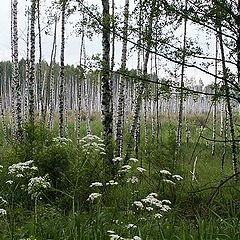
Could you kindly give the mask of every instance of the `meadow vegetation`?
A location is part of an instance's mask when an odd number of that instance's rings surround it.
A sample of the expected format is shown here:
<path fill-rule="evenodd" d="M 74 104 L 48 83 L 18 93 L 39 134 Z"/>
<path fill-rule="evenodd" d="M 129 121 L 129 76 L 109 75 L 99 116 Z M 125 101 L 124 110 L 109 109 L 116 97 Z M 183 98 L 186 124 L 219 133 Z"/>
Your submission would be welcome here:
<path fill-rule="evenodd" d="M 154 134 L 145 145 L 144 135 L 141 139 L 139 158 L 131 158 L 128 165 L 123 165 L 123 159 L 118 157 L 114 159 L 114 174 L 109 170 L 105 160 L 105 150 L 101 135 L 102 128 L 98 117 L 91 120 L 92 135 L 87 135 L 86 129 L 81 128 L 82 139 L 78 145 L 76 138 L 76 133 L 72 124 L 69 125 L 69 138 L 60 138 L 55 128 L 51 131 L 40 124 L 35 126 L 35 138 L 33 143 L 29 143 L 26 137 L 22 144 L 11 143 L 6 145 L 1 135 L 0 158 L 1 169 L 0 176 L 0 239 L 40 239 L 44 240 L 49 239 L 135 239 L 164 239 L 169 240 L 186 239 L 230 239 L 235 240 L 240 239 L 240 188 L 232 176 L 231 149 L 227 147 L 224 162 L 222 158 L 224 143 L 217 143 L 215 155 L 211 155 L 211 143 L 199 136 L 201 117 L 194 116 L 190 118 L 191 139 L 187 142 L 184 138 L 179 156 L 175 159 L 176 146 L 175 135 L 177 124 L 174 119 L 162 118 L 161 127 L 161 138 L 157 140 Z M 203 133 L 205 137 L 210 136 L 211 131 L 206 128 Z M 30 131 L 29 127 L 25 126 L 26 134 Z M 124 129 L 128 132 L 127 124 Z"/>

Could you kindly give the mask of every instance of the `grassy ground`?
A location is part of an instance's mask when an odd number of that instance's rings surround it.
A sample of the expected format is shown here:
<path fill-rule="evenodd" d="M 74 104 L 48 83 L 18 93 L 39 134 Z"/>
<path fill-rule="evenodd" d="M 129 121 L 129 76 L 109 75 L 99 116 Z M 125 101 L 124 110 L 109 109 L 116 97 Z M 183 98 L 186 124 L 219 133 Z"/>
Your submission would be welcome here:
<path fill-rule="evenodd" d="M 74 141 L 66 144 L 53 139 L 57 134 L 57 126 L 52 133 L 38 125 L 35 132 L 36 136 L 34 143 L 26 141 L 19 145 L 13 144 L 5 145 L 2 135 L 0 142 L 0 163 L 2 167 L 0 174 L 0 198 L 0 209 L 7 211 L 5 216 L 3 212 L 0 216 L 0 239 L 57 239 L 97 239 L 167 239 L 200 239 L 204 240 L 217 239 L 240 239 L 240 186 L 232 177 L 231 148 L 227 145 L 224 163 L 222 157 L 224 147 L 223 143 L 217 143 L 215 155 L 211 154 L 211 142 L 207 142 L 204 138 L 199 137 L 200 126 L 206 123 L 203 116 L 198 117 L 192 116 L 190 119 L 191 137 L 187 144 L 185 132 L 180 152 L 176 159 L 176 147 L 175 140 L 176 122 L 174 118 L 163 118 L 160 131 L 161 135 L 158 141 L 150 132 L 147 145 L 142 134 L 138 162 L 131 161 L 131 170 L 112 177 L 106 167 L 100 139 L 91 140 L 87 139 L 79 145 L 76 142 L 76 136 L 73 125 L 69 125 L 69 138 Z M 35 161 L 22 170 L 15 167 L 15 172 L 10 173 L 9 166 L 15 163 L 30 161 Z M 93 134 L 101 136 L 102 127 L 98 119 L 93 119 L 91 125 Z M 41 176 L 52 185 L 44 187 L 43 182 L 34 185 L 30 185 L 31 179 Z M 92 201 L 87 199 L 92 192 L 102 194 Z M 143 200 L 152 193 L 156 194 L 152 203 Z M 203 135 L 211 139 L 211 129 L 205 129 Z M 155 205 L 154 201 L 158 203 L 164 199 L 170 200 L 171 204 L 163 201 L 161 207 Z M 94 182 L 101 182 L 103 186 L 88 187 Z M 184 179 L 177 181 L 173 175 L 181 175 Z M 144 208 L 137 208 L 136 201 L 143 203 Z M 122 170 L 122 163 L 118 162 L 116 170 Z M 86 129 L 82 127 L 82 136 L 86 136 Z M 147 171 L 140 172 L 137 168 L 141 166 Z M 193 180 L 194 163 L 195 162 L 195 177 Z M 160 170 L 168 170 L 171 174 L 165 173 Z M 37 166 L 39 170 L 34 170 L 33 166 Z M 113 179 L 116 185 L 111 185 Z M 24 176 L 17 176 L 20 172 Z"/>

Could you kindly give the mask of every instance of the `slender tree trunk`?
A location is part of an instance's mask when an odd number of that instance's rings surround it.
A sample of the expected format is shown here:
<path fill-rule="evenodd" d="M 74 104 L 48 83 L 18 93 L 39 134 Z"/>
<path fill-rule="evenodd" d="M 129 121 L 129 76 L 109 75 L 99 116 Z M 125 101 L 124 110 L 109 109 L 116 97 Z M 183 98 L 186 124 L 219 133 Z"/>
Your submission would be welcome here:
<path fill-rule="evenodd" d="M 143 80 L 140 84 L 139 91 L 136 98 L 135 103 L 134 114 L 133 121 L 130 132 L 130 138 L 127 145 L 126 154 L 124 159 L 124 163 L 127 164 L 129 160 L 131 155 L 131 151 L 133 143 L 133 137 L 134 137 L 140 115 L 140 113 L 142 102 L 142 96 L 146 86 L 146 84 Z M 150 54 L 150 50 L 152 45 L 153 22 L 154 16 L 156 9 L 156 0 L 154 0 L 152 4 L 151 12 L 148 21 L 147 32 L 146 36 L 147 36 L 146 42 L 147 40 L 147 49 L 145 53 L 143 67 L 143 76 L 146 80 L 147 78 L 147 67 Z"/>
<path fill-rule="evenodd" d="M 110 58 L 109 54 L 110 50 L 110 23 L 109 4 L 109 0 L 102 0 L 103 13 L 102 14 L 103 19 L 102 24 L 102 46 L 103 48 L 102 63 L 102 108 L 103 120 L 104 138 L 107 157 L 108 161 L 112 164 L 113 154 L 113 128 L 112 97 L 111 89 L 110 84 Z"/>
<path fill-rule="evenodd" d="M 226 102 L 229 118 L 229 124 L 231 137 L 232 149 L 232 157 L 233 173 L 236 174 L 236 178 L 238 181 L 239 177 L 238 163 L 237 154 L 237 147 L 235 139 L 235 132 L 233 119 L 233 115 L 232 108 L 230 100 L 230 89 L 228 83 L 228 70 L 227 70 L 225 57 L 223 41 L 222 34 L 221 24 L 219 24 L 218 30 L 219 28 L 218 34 L 220 49 L 221 53 L 221 57 L 223 72 L 223 78 L 226 96 Z"/>
<path fill-rule="evenodd" d="M 40 118 L 43 123 L 45 123 L 44 119 L 43 118 L 44 105 L 43 102 L 43 87 L 42 80 L 43 82 L 42 75 L 42 42 L 41 31 L 41 27 L 40 20 L 41 22 L 40 15 L 40 0 L 37 0 L 37 17 L 38 27 L 39 45 L 39 50 L 38 73 L 38 82 L 37 91 L 39 98 L 38 104 L 39 114 Z"/>
<path fill-rule="evenodd" d="M 31 128 L 31 132 L 29 137 L 30 142 L 32 142 L 34 137 L 34 132 L 35 112 L 35 97 L 34 93 L 35 77 L 35 32 L 36 4 L 36 0 L 32 0 L 31 3 L 31 11 L 30 30 L 30 63 L 29 82 L 29 121 Z"/>
<path fill-rule="evenodd" d="M 126 79 L 122 76 L 120 76 L 119 89 L 118 95 L 119 97 L 118 101 L 117 118 L 117 123 L 116 142 L 116 155 L 121 157 L 122 156 L 123 142 L 123 131 L 124 111 L 124 97 L 125 83 Z M 123 73 L 126 69 L 127 55 L 127 44 L 128 28 L 129 8 L 129 0 L 125 0 L 124 15 L 124 19 L 123 38 L 122 49 L 121 66 L 121 70 Z"/>
<path fill-rule="evenodd" d="M 217 101 L 218 100 L 214 99 L 213 112 L 213 125 L 212 136 L 213 140 L 212 145 L 212 155 L 216 154 L 215 153 L 216 143 L 216 124 L 217 118 L 216 120 L 217 115 L 216 117 L 217 111 Z M 216 57 L 215 62 L 215 75 L 216 75 L 214 83 L 214 90 L 216 96 L 217 93 L 217 83 L 218 67 L 218 59 L 217 61 L 218 55 L 218 42 L 216 37 L 216 48 L 215 59 Z"/>
<path fill-rule="evenodd" d="M 12 78 L 8 79 L 10 80 L 10 87 L 11 91 L 8 92 L 10 92 L 11 108 L 10 122 L 11 128 L 11 133 L 12 137 L 16 137 L 15 136 L 16 128 L 15 130 L 16 124 L 16 112 L 15 105 L 16 87 L 14 81 L 13 76 L 15 73 L 14 55 L 14 40 L 13 42 L 14 36 L 14 29 L 13 25 L 14 19 L 14 0 L 12 0 L 11 3 L 11 48 L 12 66 Z"/>
<path fill-rule="evenodd" d="M 19 1 L 15 0 L 13 2 L 13 83 L 15 87 L 16 101 L 15 100 L 16 106 L 16 138 L 18 141 L 22 140 L 23 136 L 22 121 L 22 99 L 21 94 L 22 96 L 21 90 L 21 86 L 19 74 L 18 57 L 18 38 L 17 19 L 17 6 L 18 2 Z"/>
<path fill-rule="evenodd" d="M 64 137 L 64 94 L 65 76 L 65 69 L 64 60 L 65 42 L 65 19 L 66 1 L 64 0 L 62 2 L 62 7 L 61 14 L 62 18 L 61 33 L 61 47 L 60 66 L 60 76 L 59 95 L 59 131 L 60 137 Z"/>
<path fill-rule="evenodd" d="M 30 11 L 28 7 L 27 14 L 28 18 L 27 25 L 27 32 L 26 49 L 27 53 L 26 62 L 26 73 L 25 84 L 24 89 L 25 87 L 24 104 L 24 121 L 27 122 L 28 118 L 28 112 L 29 94 L 29 75 L 30 69 L 29 52 L 29 44 L 30 26 Z"/>
<path fill-rule="evenodd" d="M 56 54 L 56 48 L 57 48 L 56 44 L 57 26 L 57 16 L 55 16 L 54 38 L 53 41 L 50 64 L 48 76 L 46 86 L 45 95 L 44 108 L 42 112 L 42 120 L 45 124 L 46 121 L 47 113 L 48 106 L 50 106 L 49 116 L 48 125 L 51 128 L 52 125 L 54 105 L 53 101 L 54 91 L 54 75 L 53 68 L 55 64 Z"/>
<path fill-rule="evenodd" d="M 237 41 L 236 45 L 237 49 L 237 66 L 238 82 L 239 86 L 240 84 L 240 0 L 238 0 L 237 8 L 238 12 L 238 26 Z"/>
<path fill-rule="evenodd" d="M 179 156 L 179 152 L 182 140 L 182 132 L 183 114 L 183 104 L 184 98 L 183 94 L 184 82 L 185 64 L 186 52 L 186 44 L 187 38 L 186 40 L 187 30 L 187 16 L 185 16 L 184 19 L 183 39 L 182 56 L 181 76 L 180 91 L 180 98 L 179 107 L 178 120 L 177 137 L 177 141 L 176 158 L 178 158 Z M 187 13 L 187 0 L 185 0 L 185 10 Z M 185 14 L 187 14 L 186 12 Z M 174 159 L 176 160 L 178 159 Z"/>

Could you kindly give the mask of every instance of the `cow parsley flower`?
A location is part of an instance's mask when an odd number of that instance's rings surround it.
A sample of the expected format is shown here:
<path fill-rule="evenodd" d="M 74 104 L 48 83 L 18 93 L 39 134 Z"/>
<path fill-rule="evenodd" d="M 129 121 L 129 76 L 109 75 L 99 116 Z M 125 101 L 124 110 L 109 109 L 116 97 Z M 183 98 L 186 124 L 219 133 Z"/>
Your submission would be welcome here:
<path fill-rule="evenodd" d="M 112 160 L 113 163 L 122 162 L 123 160 L 124 159 L 120 157 L 116 157 L 113 159 Z"/>
<path fill-rule="evenodd" d="M 26 172 L 33 171 L 37 171 L 37 167 L 35 166 L 33 166 L 33 160 L 31 160 L 24 162 L 20 162 L 16 164 L 14 164 L 8 167 L 8 174 L 12 175 L 16 175 L 18 177 L 22 177 L 21 173 L 22 174 L 25 174 Z"/>
<path fill-rule="evenodd" d="M 129 223 L 131 224 L 126 225 L 126 228 L 130 229 L 131 228 L 137 228 L 137 226 L 133 224 Z"/>
<path fill-rule="evenodd" d="M 131 163 L 131 161 L 135 163 L 138 162 L 138 159 L 134 158 L 130 158 L 129 160 Z"/>
<path fill-rule="evenodd" d="M 118 185 L 118 182 L 114 180 L 111 180 L 105 184 L 108 185 L 106 186 L 111 185 L 111 186 L 114 185 Z"/>
<path fill-rule="evenodd" d="M 5 209 L 0 208 L 0 216 L 5 216 L 7 213 Z"/>
<path fill-rule="evenodd" d="M 176 183 L 168 179 L 163 179 L 163 182 L 169 183 L 170 184 L 175 185 Z"/>
<path fill-rule="evenodd" d="M 28 193 L 32 195 L 34 197 L 43 190 L 47 189 L 51 187 L 51 185 L 48 179 L 48 176 L 46 175 L 43 177 L 35 177 L 31 178 L 28 184 Z"/>
<path fill-rule="evenodd" d="M 143 209 L 144 207 L 143 203 L 140 201 L 135 201 L 134 200 L 133 205 L 137 205 L 135 206 L 139 209 Z"/>
<path fill-rule="evenodd" d="M 111 240 L 118 240 L 123 239 L 117 234 L 111 234 L 109 235 L 110 239 Z"/>
<path fill-rule="evenodd" d="M 104 185 L 100 182 L 95 182 L 91 184 L 90 187 L 102 187 Z"/>
<path fill-rule="evenodd" d="M 173 175 L 167 170 L 160 170 L 160 174 L 167 175 Z"/>
<path fill-rule="evenodd" d="M 131 239 L 134 240 L 142 240 L 141 237 L 137 236 L 135 236 Z"/>
<path fill-rule="evenodd" d="M 171 201 L 169 200 L 164 200 L 166 199 L 162 200 L 162 203 L 169 204 L 171 204 Z"/>
<path fill-rule="evenodd" d="M 155 210 L 151 207 L 146 207 L 146 210 L 148 211 L 152 211 Z"/>
<path fill-rule="evenodd" d="M 3 200 L 3 197 L 0 197 L 0 202 L 3 204 L 7 204 L 7 202 L 4 198 Z"/>
<path fill-rule="evenodd" d="M 12 180 L 8 180 L 7 179 L 6 184 L 11 184 L 9 185 L 13 184 L 13 181 Z"/>
<path fill-rule="evenodd" d="M 163 215 L 159 213 L 156 213 L 154 216 L 155 218 L 160 219 Z"/>
<path fill-rule="evenodd" d="M 57 138 L 53 138 L 53 142 L 54 142 L 61 146 L 62 145 L 66 145 L 72 142 L 72 140 L 64 137 L 55 137 Z"/>
<path fill-rule="evenodd" d="M 98 193 L 91 193 L 88 198 L 87 201 L 91 201 L 92 202 L 96 199 L 100 197 L 102 194 Z"/>
<path fill-rule="evenodd" d="M 146 171 L 147 170 L 141 167 L 137 167 L 137 170 L 142 173 Z"/>
<path fill-rule="evenodd" d="M 172 178 L 177 179 L 175 180 L 179 181 L 183 179 L 183 177 L 179 175 L 173 175 Z"/>
<path fill-rule="evenodd" d="M 132 176 L 132 177 L 127 179 L 127 182 L 130 182 L 134 184 L 134 183 L 138 183 L 139 181 L 137 177 L 136 176 Z"/>
<path fill-rule="evenodd" d="M 169 211 L 170 209 L 171 211 L 171 207 L 167 205 L 162 205 L 162 206 L 161 210 L 165 212 Z"/>

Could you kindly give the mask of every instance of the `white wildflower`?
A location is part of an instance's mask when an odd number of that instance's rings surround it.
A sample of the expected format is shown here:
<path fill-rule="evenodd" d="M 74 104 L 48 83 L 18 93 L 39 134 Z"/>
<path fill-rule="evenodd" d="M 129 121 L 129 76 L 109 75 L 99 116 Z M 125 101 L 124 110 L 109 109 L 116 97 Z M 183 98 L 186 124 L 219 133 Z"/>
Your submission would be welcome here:
<path fill-rule="evenodd" d="M 108 186 L 109 185 L 118 185 L 118 182 L 113 180 L 111 180 L 105 184 Z"/>
<path fill-rule="evenodd" d="M 1 200 L 2 204 L 7 204 L 7 201 L 1 197 L 0 198 L 0 202 Z"/>
<path fill-rule="evenodd" d="M 129 160 L 131 163 L 131 161 L 135 163 L 138 162 L 138 159 L 134 158 L 130 158 Z"/>
<path fill-rule="evenodd" d="M 169 211 L 170 209 L 171 211 L 171 207 L 167 205 L 162 205 L 162 206 L 161 210 L 165 212 Z"/>
<path fill-rule="evenodd" d="M 135 206 L 139 209 L 143 209 L 144 207 L 143 203 L 140 201 L 135 201 L 134 200 L 133 205 L 137 205 Z"/>
<path fill-rule="evenodd" d="M 183 179 L 183 177 L 179 175 L 173 175 L 172 178 L 177 179 L 175 180 L 179 181 Z"/>
<path fill-rule="evenodd" d="M 100 187 L 104 185 L 100 182 L 95 182 L 91 184 L 90 187 Z"/>
<path fill-rule="evenodd" d="M 134 236 L 132 240 L 141 240 L 141 237 L 137 236 Z"/>
<path fill-rule="evenodd" d="M 111 234 L 115 234 L 116 233 L 112 230 L 108 230 L 107 233 Z"/>
<path fill-rule="evenodd" d="M 160 173 L 164 175 L 173 175 L 167 170 L 161 170 Z"/>
<path fill-rule="evenodd" d="M 132 176 L 132 177 L 127 179 L 127 182 L 130 182 L 134 184 L 134 183 L 138 183 L 139 181 L 137 177 L 136 176 Z"/>
<path fill-rule="evenodd" d="M 130 170 L 131 168 L 131 166 L 129 165 L 124 165 L 123 164 L 122 169 Z"/>
<path fill-rule="evenodd" d="M 61 137 L 55 137 L 57 138 L 53 138 L 53 142 L 55 142 L 60 145 L 67 145 L 67 144 L 72 142 L 72 140 L 67 138 Z"/>
<path fill-rule="evenodd" d="M 17 174 L 16 177 L 19 178 L 24 177 L 24 175 L 22 174 Z"/>
<path fill-rule="evenodd" d="M 117 158 L 112 159 L 112 162 L 115 163 L 123 161 L 123 158 L 119 157 L 115 157 Z"/>
<path fill-rule="evenodd" d="M 146 207 L 146 210 L 148 211 L 152 211 L 155 210 L 151 207 Z"/>
<path fill-rule="evenodd" d="M 98 193 L 91 193 L 88 198 L 87 201 L 92 201 L 92 202 L 96 199 L 100 197 L 102 194 Z"/>
<path fill-rule="evenodd" d="M 158 194 L 156 193 L 151 193 L 147 196 L 158 197 Z"/>
<path fill-rule="evenodd" d="M 163 199 L 165 200 L 162 200 L 162 203 L 169 204 L 171 204 L 171 201 L 167 200 Z"/>
<path fill-rule="evenodd" d="M 157 212 L 154 216 L 155 218 L 160 219 L 162 216 L 162 214 L 158 213 Z"/>
<path fill-rule="evenodd" d="M 146 171 L 147 170 L 141 167 L 137 167 L 137 170 L 142 173 Z"/>
<path fill-rule="evenodd" d="M 163 179 L 163 182 L 169 183 L 170 184 L 175 185 L 176 183 L 168 179 Z"/>
<path fill-rule="evenodd" d="M 13 184 L 13 181 L 12 180 L 8 180 L 7 182 L 6 180 L 6 184 L 11 184 L 9 185 Z"/>
<path fill-rule="evenodd" d="M 137 228 L 137 226 L 133 224 L 129 223 L 131 224 L 126 225 L 126 228 L 130 229 L 131 228 Z"/>
<path fill-rule="evenodd" d="M 49 181 L 48 180 L 48 176 L 46 175 L 43 177 L 37 177 L 31 178 L 28 184 L 28 193 L 33 195 L 34 196 L 40 192 L 41 192 L 41 190 L 47 189 L 51 187 L 51 185 Z"/>
<path fill-rule="evenodd" d="M 7 214 L 6 210 L 1 208 L 0 209 L 0 216 L 3 216 Z"/>
<path fill-rule="evenodd" d="M 4 166 L 0 165 L 0 172 L 2 172 L 3 167 Z"/>
<path fill-rule="evenodd" d="M 161 207 L 162 206 L 161 201 L 160 201 L 152 195 L 148 195 L 147 197 L 141 200 L 142 202 L 157 206 L 157 207 Z"/>
<path fill-rule="evenodd" d="M 110 239 L 111 240 L 116 240 L 123 239 L 117 234 L 111 234 L 109 235 Z"/>
<path fill-rule="evenodd" d="M 8 174 L 14 175 L 13 174 L 19 175 L 17 176 L 19 177 L 23 177 L 20 175 L 17 174 L 22 174 L 26 172 L 24 171 L 31 170 L 36 171 L 37 169 L 37 167 L 36 166 L 32 166 L 33 162 L 33 160 L 31 160 L 24 162 L 20 162 L 16 164 L 14 164 L 8 167 Z"/>

